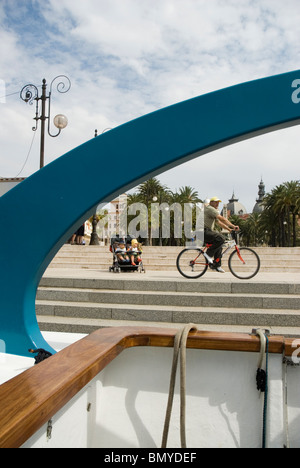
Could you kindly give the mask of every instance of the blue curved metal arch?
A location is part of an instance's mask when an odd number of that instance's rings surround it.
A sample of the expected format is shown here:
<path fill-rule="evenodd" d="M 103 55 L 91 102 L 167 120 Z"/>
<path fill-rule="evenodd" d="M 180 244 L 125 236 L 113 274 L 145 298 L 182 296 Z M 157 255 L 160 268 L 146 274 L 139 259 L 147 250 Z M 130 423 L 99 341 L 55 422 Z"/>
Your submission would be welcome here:
<path fill-rule="evenodd" d="M 1 279 L 0 286 L 0 339 L 5 342 L 7 353 L 26 355 L 29 347 L 41 347 L 53 351 L 43 339 L 36 320 L 35 307 L 36 291 L 43 273 L 59 249 L 81 223 L 93 214 L 98 204 L 110 200 L 148 178 L 196 157 L 227 145 L 268 132 L 295 125 L 300 123 L 300 70 L 242 84 L 207 94 L 157 111 L 132 121 L 99 136 L 76 148 L 42 169 L 0 198 L 1 223 L 9 233 L 9 241 L 3 237 L 0 246 Z M 136 161 L 128 173 L 116 169 L 132 160 Z"/>

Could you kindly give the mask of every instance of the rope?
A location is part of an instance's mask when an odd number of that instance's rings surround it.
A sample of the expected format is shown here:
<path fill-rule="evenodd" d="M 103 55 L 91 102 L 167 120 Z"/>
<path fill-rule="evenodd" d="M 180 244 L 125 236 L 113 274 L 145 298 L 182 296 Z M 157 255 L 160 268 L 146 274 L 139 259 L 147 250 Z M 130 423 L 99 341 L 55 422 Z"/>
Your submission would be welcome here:
<path fill-rule="evenodd" d="M 257 389 L 264 393 L 263 417 L 262 440 L 262 448 L 266 448 L 267 419 L 268 399 L 268 356 L 269 342 L 268 338 L 266 334 L 264 334 L 262 330 L 258 329 L 256 333 L 260 338 L 261 343 L 260 352 L 260 357 L 259 357 L 257 373 L 256 377 Z M 264 371 L 262 367 L 264 356 L 266 360 L 265 369 Z"/>
<path fill-rule="evenodd" d="M 267 422 L 267 417 L 268 397 L 268 351 L 269 341 L 267 336 L 265 336 L 266 340 L 266 374 L 265 393 L 264 400 L 263 419 L 263 423 L 262 444 L 262 448 L 266 448 L 266 442 Z"/>
<path fill-rule="evenodd" d="M 283 400 L 284 420 L 285 433 L 286 439 L 286 443 L 284 444 L 284 448 L 290 448 L 289 437 L 289 432 L 288 411 L 288 404 L 287 400 L 288 396 L 287 379 L 287 370 L 288 362 L 284 357 L 283 359 L 284 371 L 283 392 Z"/>
<path fill-rule="evenodd" d="M 168 402 L 167 405 L 163 434 L 161 447 L 166 449 L 169 430 L 171 416 L 173 403 L 177 369 L 178 359 L 180 350 L 180 429 L 181 447 L 186 449 L 186 431 L 185 427 L 186 419 L 186 344 L 189 332 L 193 330 L 197 330 L 197 327 L 193 324 L 189 324 L 177 332 L 174 341 L 174 349 L 173 358 L 170 381 Z"/>

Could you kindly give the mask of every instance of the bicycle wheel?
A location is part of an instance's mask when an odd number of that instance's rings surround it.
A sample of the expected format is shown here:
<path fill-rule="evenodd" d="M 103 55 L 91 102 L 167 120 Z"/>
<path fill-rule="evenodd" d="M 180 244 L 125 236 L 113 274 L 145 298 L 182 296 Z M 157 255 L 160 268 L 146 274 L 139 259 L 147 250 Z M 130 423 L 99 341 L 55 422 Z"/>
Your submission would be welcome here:
<path fill-rule="evenodd" d="M 256 252 L 251 249 L 246 247 L 242 247 L 232 252 L 229 258 L 228 263 L 229 268 L 232 274 L 236 277 L 240 279 L 249 279 L 255 276 L 258 272 L 260 268 L 260 259 Z"/>
<path fill-rule="evenodd" d="M 206 260 L 201 249 L 193 248 L 187 249 L 180 252 L 177 258 L 176 263 L 177 268 L 181 275 L 187 278 L 195 279 L 200 277 L 207 271 L 208 265 Z"/>

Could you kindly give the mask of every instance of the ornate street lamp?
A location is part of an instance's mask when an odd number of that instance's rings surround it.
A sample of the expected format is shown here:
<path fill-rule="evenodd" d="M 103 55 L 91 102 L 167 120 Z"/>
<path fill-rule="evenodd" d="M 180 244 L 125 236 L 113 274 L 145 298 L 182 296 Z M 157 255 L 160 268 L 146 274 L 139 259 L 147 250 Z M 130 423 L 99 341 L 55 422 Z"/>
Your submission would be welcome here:
<path fill-rule="evenodd" d="M 42 93 L 40 96 L 37 86 L 30 84 L 25 85 L 20 92 L 20 97 L 23 101 L 32 105 L 35 100 L 36 102 L 36 114 L 34 118 L 36 123 L 32 130 L 37 132 L 38 126 L 38 121 L 41 120 L 41 131 L 40 154 L 40 168 L 44 167 L 45 143 L 45 123 L 48 119 L 48 135 L 56 138 L 67 125 L 68 121 L 67 117 L 61 114 L 57 115 L 53 120 L 54 124 L 58 130 L 57 134 L 52 134 L 50 128 L 50 112 L 52 91 L 54 83 L 60 80 L 55 87 L 59 93 L 67 93 L 71 87 L 71 82 L 69 78 L 64 75 L 59 75 L 53 79 L 50 85 L 50 90 L 48 96 L 46 91 L 47 89 L 46 79 L 43 79 L 42 89 Z M 46 112 L 46 103 L 48 99 L 48 109 Z M 41 100 L 41 106 L 38 104 Z"/>

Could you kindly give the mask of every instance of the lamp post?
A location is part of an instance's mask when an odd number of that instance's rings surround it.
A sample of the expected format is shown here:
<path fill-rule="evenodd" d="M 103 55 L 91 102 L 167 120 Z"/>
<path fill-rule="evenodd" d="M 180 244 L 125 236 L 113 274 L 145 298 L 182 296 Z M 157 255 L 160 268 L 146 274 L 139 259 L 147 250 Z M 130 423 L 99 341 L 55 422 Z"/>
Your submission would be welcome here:
<path fill-rule="evenodd" d="M 37 86 L 30 84 L 25 85 L 20 92 L 20 97 L 23 101 L 32 105 L 35 100 L 36 102 L 36 113 L 34 119 L 36 123 L 32 130 L 37 132 L 38 126 L 38 121 L 41 120 L 41 130 L 40 153 L 40 168 L 44 167 L 45 155 L 45 134 L 46 120 L 48 120 L 48 135 L 56 138 L 67 125 L 68 121 L 67 117 L 61 114 L 56 115 L 53 121 L 55 126 L 58 130 L 57 134 L 52 134 L 50 128 L 50 121 L 51 101 L 52 91 L 54 83 L 60 80 L 57 84 L 56 88 L 59 93 L 67 93 L 71 87 L 71 81 L 64 75 L 59 75 L 53 79 L 50 85 L 50 90 L 47 96 L 47 86 L 46 79 L 43 79 L 42 83 L 42 92 L 40 96 Z M 41 106 L 38 104 L 41 100 Z M 47 107 L 47 99 L 48 101 L 48 110 Z"/>

